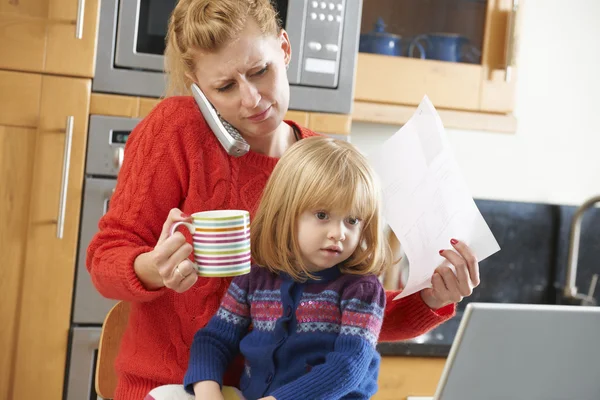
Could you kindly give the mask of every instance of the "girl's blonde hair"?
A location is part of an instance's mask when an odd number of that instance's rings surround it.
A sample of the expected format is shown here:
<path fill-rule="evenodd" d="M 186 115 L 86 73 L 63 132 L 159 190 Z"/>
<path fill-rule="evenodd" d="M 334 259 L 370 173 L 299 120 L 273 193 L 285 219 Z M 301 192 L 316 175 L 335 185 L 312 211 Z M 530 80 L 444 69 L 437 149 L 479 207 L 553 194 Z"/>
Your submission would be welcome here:
<path fill-rule="evenodd" d="M 277 35 L 282 27 L 277 14 L 269 0 L 179 0 L 170 17 L 166 39 L 165 60 L 165 70 L 167 74 L 167 96 L 189 94 L 189 88 L 192 82 L 187 74 L 194 76 L 195 67 L 194 58 L 195 52 L 200 51 L 212 52 L 236 36 L 245 26 L 250 17 L 255 21 L 263 34 L 268 35 Z"/>
<path fill-rule="evenodd" d="M 298 243 L 297 230 L 298 217 L 305 211 L 320 209 L 347 212 L 361 220 L 362 232 L 358 247 L 340 269 L 345 273 L 362 275 L 373 274 L 378 275 L 391 263 L 392 255 L 382 229 L 380 188 L 374 173 L 365 157 L 350 143 L 325 137 L 312 137 L 299 141 L 289 148 L 278 163 L 268 181 L 251 228 L 251 247 L 254 262 L 276 273 L 282 271 L 299 281 L 314 277 L 303 263 Z"/>

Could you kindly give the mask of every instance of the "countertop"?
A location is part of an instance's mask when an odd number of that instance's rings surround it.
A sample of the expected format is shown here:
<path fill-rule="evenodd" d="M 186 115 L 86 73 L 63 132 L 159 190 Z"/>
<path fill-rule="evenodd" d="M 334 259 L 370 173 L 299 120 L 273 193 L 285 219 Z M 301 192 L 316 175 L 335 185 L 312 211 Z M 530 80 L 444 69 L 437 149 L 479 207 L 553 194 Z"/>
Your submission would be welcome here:
<path fill-rule="evenodd" d="M 462 316 L 462 312 L 458 312 L 456 316 L 436 328 L 425 334 L 410 340 L 397 342 L 383 342 L 378 344 L 377 348 L 381 356 L 415 356 L 438 357 L 447 357 L 458 328 Z"/>

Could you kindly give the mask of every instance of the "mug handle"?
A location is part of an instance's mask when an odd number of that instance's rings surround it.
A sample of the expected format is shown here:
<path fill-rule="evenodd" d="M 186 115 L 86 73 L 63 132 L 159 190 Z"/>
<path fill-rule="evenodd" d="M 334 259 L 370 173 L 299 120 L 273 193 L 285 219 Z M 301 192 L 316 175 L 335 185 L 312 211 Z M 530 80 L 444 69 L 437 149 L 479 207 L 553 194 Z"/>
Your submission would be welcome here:
<path fill-rule="evenodd" d="M 426 52 L 423 45 L 419 41 L 422 40 L 428 41 L 427 35 L 423 34 L 415 37 L 411 42 L 409 46 L 408 52 L 408 56 L 412 58 L 414 49 L 416 46 L 419 50 L 420 54 L 420 59 L 425 59 L 426 57 Z"/>
<path fill-rule="evenodd" d="M 468 41 L 463 44 L 460 55 L 460 62 L 465 62 L 476 64 L 480 63 L 481 57 L 481 53 L 477 47 Z"/>
<path fill-rule="evenodd" d="M 191 223 L 185 222 L 179 221 L 181 222 L 177 222 L 171 227 L 169 237 L 173 235 L 178 227 L 182 225 L 184 225 L 189 231 L 192 236 L 195 232 L 195 228 L 193 224 Z"/>

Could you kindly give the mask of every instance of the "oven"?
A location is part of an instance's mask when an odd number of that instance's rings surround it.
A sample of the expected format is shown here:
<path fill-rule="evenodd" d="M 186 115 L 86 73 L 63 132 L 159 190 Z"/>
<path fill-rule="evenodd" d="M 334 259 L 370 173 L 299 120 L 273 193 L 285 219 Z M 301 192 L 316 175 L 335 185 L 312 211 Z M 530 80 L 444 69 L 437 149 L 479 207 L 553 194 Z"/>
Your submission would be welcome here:
<path fill-rule="evenodd" d="M 117 175 L 123 160 L 125 143 L 130 133 L 140 120 L 136 119 L 91 115 L 88 136 L 88 144 L 85 173 L 83 204 L 81 217 L 72 316 L 69 341 L 69 354 L 66 373 L 65 400 L 97 399 L 94 380 L 96 359 L 102 324 L 109 310 L 116 304 L 115 300 L 106 299 L 100 295 L 94 286 L 85 265 L 87 248 L 92 238 L 98 230 L 98 222 L 108 209 L 110 204 L 110 199 L 115 188 Z"/>
<path fill-rule="evenodd" d="M 292 58 L 288 72 L 291 95 L 289 109 L 333 113 L 350 114 L 354 90 L 354 80 L 363 0 L 271 0 L 279 13 L 292 44 Z M 153 97 L 162 97 L 165 93 L 165 77 L 163 72 L 165 40 L 169 16 L 177 0 L 101 0 L 96 70 L 92 88 L 94 92 L 113 93 Z"/>

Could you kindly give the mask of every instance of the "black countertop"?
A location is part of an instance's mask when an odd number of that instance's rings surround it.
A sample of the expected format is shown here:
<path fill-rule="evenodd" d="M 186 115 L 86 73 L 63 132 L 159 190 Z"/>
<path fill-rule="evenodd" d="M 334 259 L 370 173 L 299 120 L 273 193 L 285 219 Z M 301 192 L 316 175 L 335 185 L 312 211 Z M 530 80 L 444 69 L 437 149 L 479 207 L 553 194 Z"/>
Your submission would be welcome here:
<path fill-rule="evenodd" d="M 412 356 L 435 357 L 447 357 L 454 338 L 458 329 L 463 312 L 458 312 L 456 316 L 429 332 L 416 338 L 410 340 L 398 342 L 382 342 L 377 345 L 377 349 L 382 356 Z"/>

